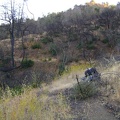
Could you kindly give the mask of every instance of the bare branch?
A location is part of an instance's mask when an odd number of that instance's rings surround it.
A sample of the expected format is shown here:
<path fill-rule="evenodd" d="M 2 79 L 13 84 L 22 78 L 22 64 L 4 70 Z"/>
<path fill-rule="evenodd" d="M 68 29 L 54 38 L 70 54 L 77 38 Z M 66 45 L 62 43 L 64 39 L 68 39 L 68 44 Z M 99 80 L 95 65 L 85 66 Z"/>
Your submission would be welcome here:
<path fill-rule="evenodd" d="M 34 14 L 29 10 L 27 2 L 26 1 L 28 0 L 23 0 L 25 1 L 28 12 L 33 16 L 33 20 L 34 18 Z"/>

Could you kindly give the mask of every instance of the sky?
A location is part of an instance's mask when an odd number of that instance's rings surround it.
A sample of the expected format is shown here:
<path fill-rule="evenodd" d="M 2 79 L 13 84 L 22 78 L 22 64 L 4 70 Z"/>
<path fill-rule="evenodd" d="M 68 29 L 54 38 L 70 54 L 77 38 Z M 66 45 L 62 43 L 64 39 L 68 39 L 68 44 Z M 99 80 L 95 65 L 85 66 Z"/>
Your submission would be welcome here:
<path fill-rule="evenodd" d="M 84 5 L 86 2 L 90 2 L 92 0 L 27 0 L 27 5 L 30 12 L 34 14 L 34 19 L 38 20 L 37 19 L 38 17 L 42 17 L 43 15 L 47 15 L 49 13 L 55 12 L 59 12 L 67 10 L 70 8 L 72 8 L 76 5 L 80 5 L 80 4 Z M 107 2 L 111 5 L 115 5 L 120 1 L 118 0 L 93 0 L 97 3 Z M 0 0 L 0 5 L 6 1 L 10 1 L 8 0 Z M 30 14 L 28 14 L 30 18 L 33 17 L 32 14 L 28 13 Z M 19 1 L 23 1 L 21 0 L 17 0 L 17 2 Z"/>
<path fill-rule="evenodd" d="M 49 13 L 55 12 L 59 12 L 67 10 L 70 8 L 72 8 L 76 5 L 85 4 L 86 2 L 90 2 L 92 0 L 28 0 L 28 6 L 31 12 L 34 13 L 35 19 L 39 16 L 42 17 L 40 16 L 47 15 Z M 108 2 L 110 4 L 115 5 L 120 1 L 116 0 L 95 0 L 95 2 L 100 3 L 104 2 Z"/>

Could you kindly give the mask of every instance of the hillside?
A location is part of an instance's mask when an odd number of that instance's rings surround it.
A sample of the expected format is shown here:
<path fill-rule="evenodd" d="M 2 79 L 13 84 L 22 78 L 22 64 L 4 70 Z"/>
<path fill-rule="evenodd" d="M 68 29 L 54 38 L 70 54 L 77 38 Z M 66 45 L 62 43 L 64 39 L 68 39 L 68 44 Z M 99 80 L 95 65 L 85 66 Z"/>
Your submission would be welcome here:
<path fill-rule="evenodd" d="M 90 3 L 86 3 L 86 5 L 73 6 L 75 7 L 73 8 L 63 12 L 57 13 L 53 13 L 38 19 L 39 20 L 35 21 L 31 19 L 26 19 L 26 21 L 22 21 L 22 25 L 21 23 L 15 23 L 14 37 L 16 42 L 15 45 L 16 46 L 14 54 L 15 54 L 17 60 L 21 57 L 23 57 L 22 52 L 23 49 L 26 50 L 26 56 L 30 56 L 34 58 L 35 57 L 44 61 L 46 57 L 46 59 L 51 60 L 51 58 L 57 59 L 59 62 L 64 61 L 64 63 L 59 63 L 61 64 L 65 64 L 65 65 L 69 64 L 69 62 L 82 60 L 87 61 L 98 59 L 104 56 L 104 57 L 108 57 L 112 54 L 119 54 L 119 45 L 120 33 L 119 29 L 120 23 L 119 24 L 120 13 L 119 4 L 115 6 L 112 6 L 106 3 L 102 4 L 98 4 L 92 1 Z M 2 33 L 0 39 L 9 38 L 9 34 L 8 36 L 9 31 L 6 29 L 10 26 L 8 24 L 4 24 L 0 26 L 0 30 Z M 17 43 L 20 43 L 20 37 L 23 42 L 22 41 L 21 45 L 17 45 Z M 4 47 L 1 46 L 1 52 L 4 51 Z M 19 29 L 17 29 L 17 25 L 21 25 Z M 9 50 L 6 52 L 11 52 L 9 47 Z M 38 54 L 34 54 L 35 51 Z M 1 55 L 0 59 L 3 59 Z"/>
<path fill-rule="evenodd" d="M 26 119 L 31 120 L 29 119 L 38 120 L 48 120 L 65 119 L 80 120 L 84 119 L 89 120 L 115 120 L 119 119 L 119 113 L 118 108 L 119 110 L 119 103 L 117 107 L 115 101 L 119 99 L 120 97 L 120 96 L 118 96 L 119 92 L 115 92 L 115 94 L 111 94 L 110 92 L 112 89 L 111 87 L 110 91 L 108 87 L 105 91 L 103 88 L 107 88 L 105 84 L 104 85 L 100 87 L 96 86 L 97 89 L 101 88 L 99 92 L 102 90 L 102 95 L 97 93 L 91 97 L 89 97 L 86 99 L 78 99 L 74 92 L 75 88 L 77 82 L 75 77 L 77 73 L 78 74 L 80 79 L 83 75 L 83 71 L 86 66 L 76 65 L 76 64 L 71 66 L 71 72 L 68 73 L 63 75 L 62 77 L 58 78 L 50 84 L 49 85 L 43 84 L 41 84 L 41 87 L 34 89 L 30 87 L 25 88 L 25 85 L 24 87 L 24 91 L 21 95 L 17 96 L 17 95 L 13 97 L 12 94 L 15 92 L 8 89 L 7 93 L 0 99 L 0 118 L 3 120 L 9 119 L 8 120 L 14 119 L 17 120 L 17 119 L 21 120 Z M 108 86 L 111 85 L 115 85 L 114 87 L 117 91 L 116 87 L 116 83 L 111 81 L 108 81 Z M 118 65 L 112 65 L 114 66 L 110 69 L 118 70 Z M 105 95 L 109 93 L 110 93 L 109 98 Z M 107 68 L 104 72 L 107 71 L 108 73 L 108 69 Z M 105 79 L 102 79 L 105 83 L 106 77 Z M 109 80 L 109 76 L 108 75 L 108 80 Z M 101 68 L 102 72 L 103 72 L 103 68 L 102 70 Z M 88 89 L 87 86 L 86 89 Z"/>
<path fill-rule="evenodd" d="M 19 19 L 15 20 L 13 38 L 9 29 L 9 24 L 2 24 L 0 27 L 0 77 L 0 119 L 5 120 L 58 120 L 56 119 L 65 120 L 113 120 L 120 119 L 120 81 L 119 77 L 120 59 L 120 13 L 119 4 L 115 6 L 112 6 L 107 3 L 102 4 L 98 4 L 92 1 L 84 5 L 74 6 L 74 8 L 63 12 L 50 14 L 41 18 L 36 21 L 32 19 L 26 19 L 20 22 Z M 101 75 L 101 81 L 84 82 L 80 80 L 84 75 L 84 71 L 90 67 L 95 67 Z M 77 84 L 76 75 L 78 75 L 80 84 Z"/>

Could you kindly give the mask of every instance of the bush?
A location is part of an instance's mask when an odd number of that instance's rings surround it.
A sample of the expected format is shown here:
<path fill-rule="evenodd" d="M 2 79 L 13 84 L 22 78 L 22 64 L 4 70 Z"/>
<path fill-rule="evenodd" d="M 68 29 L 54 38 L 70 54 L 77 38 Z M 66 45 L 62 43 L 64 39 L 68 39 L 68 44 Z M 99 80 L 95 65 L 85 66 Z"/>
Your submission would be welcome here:
<path fill-rule="evenodd" d="M 40 49 L 41 47 L 42 46 L 38 43 L 34 43 L 31 47 L 33 49 Z"/>
<path fill-rule="evenodd" d="M 23 45 L 23 49 L 27 49 L 27 46 L 25 45 Z"/>
<path fill-rule="evenodd" d="M 77 49 L 82 49 L 83 47 L 83 46 L 80 42 L 77 46 Z"/>
<path fill-rule="evenodd" d="M 11 58 L 10 57 L 6 57 L 6 58 L 0 60 L 0 67 L 9 67 L 11 60 Z"/>
<path fill-rule="evenodd" d="M 17 86 L 15 87 L 10 89 L 11 94 L 12 96 L 21 95 L 24 91 L 23 87 L 21 86 Z"/>
<path fill-rule="evenodd" d="M 23 47 L 21 44 L 19 47 L 20 51 L 22 49 L 27 49 L 27 47 L 24 43 Z"/>
<path fill-rule="evenodd" d="M 85 99 L 94 95 L 97 93 L 97 89 L 94 82 L 80 82 L 79 86 L 78 83 L 74 88 L 74 94 L 73 94 L 75 98 L 81 99 Z"/>
<path fill-rule="evenodd" d="M 48 43 L 53 42 L 53 38 L 49 37 L 45 37 L 41 39 L 41 41 L 43 44 L 47 44 Z"/>
<path fill-rule="evenodd" d="M 56 56 L 57 54 L 56 50 L 52 48 L 50 48 L 50 52 L 52 56 Z"/>
<path fill-rule="evenodd" d="M 102 43 L 106 44 L 110 42 L 109 41 L 108 39 L 104 39 L 103 41 L 102 39 Z"/>
<path fill-rule="evenodd" d="M 30 42 L 33 42 L 34 41 L 34 37 L 32 37 L 31 39 L 30 37 Z"/>
<path fill-rule="evenodd" d="M 51 61 L 53 59 L 50 57 L 49 56 L 48 61 Z"/>
<path fill-rule="evenodd" d="M 87 43 L 89 44 L 93 44 L 93 40 L 91 40 Z"/>
<path fill-rule="evenodd" d="M 70 33 L 69 36 L 69 41 L 74 41 L 78 40 L 78 35 L 75 33 Z"/>
<path fill-rule="evenodd" d="M 61 63 L 59 66 L 59 75 L 62 75 L 65 70 L 65 65 Z"/>
<path fill-rule="evenodd" d="M 88 50 L 92 50 L 96 48 L 95 47 L 94 44 L 88 44 L 87 47 Z"/>
<path fill-rule="evenodd" d="M 52 56 L 56 56 L 57 55 L 58 49 L 56 45 L 55 44 L 51 44 L 49 52 L 50 52 Z"/>
<path fill-rule="evenodd" d="M 31 67 L 34 65 L 34 61 L 26 59 L 24 60 L 23 60 L 21 64 L 22 68 L 26 68 Z"/>

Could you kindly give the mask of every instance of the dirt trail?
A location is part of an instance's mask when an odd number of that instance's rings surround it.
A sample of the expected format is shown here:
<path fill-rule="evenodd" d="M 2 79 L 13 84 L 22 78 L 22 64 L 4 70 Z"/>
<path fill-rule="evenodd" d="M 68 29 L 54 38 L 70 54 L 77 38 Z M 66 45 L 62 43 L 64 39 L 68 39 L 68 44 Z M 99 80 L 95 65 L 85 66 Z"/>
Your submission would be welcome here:
<path fill-rule="evenodd" d="M 72 110 L 71 112 L 74 116 L 73 120 L 118 120 L 104 107 L 104 103 L 102 103 L 102 101 L 98 98 L 92 98 L 82 101 L 73 100 L 69 101 L 70 107 L 71 105 L 71 110 Z M 55 97 L 55 95 L 58 95 L 56 94 L 62 91 L 63 92 L 67 89 L 69 89 L 73 87 L 77 82 L 75 78 L 76 74 L 79 75 L 79 78 L 83 76 L 82 73 L 80 76 L 79 74 L 81 73 L 77 72 L 79 73 L 72 73 L 68 75 L 64 76 L 61 78 L 60 78 L 52 83 L 49 87 L 49 91 L 51 95 L 51 97 Z"/>

